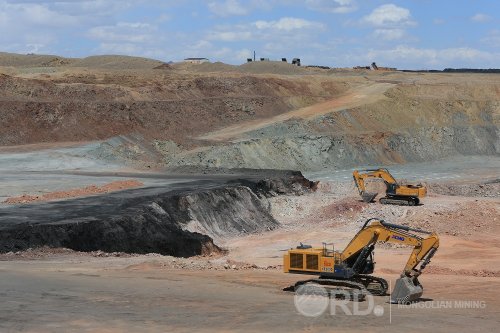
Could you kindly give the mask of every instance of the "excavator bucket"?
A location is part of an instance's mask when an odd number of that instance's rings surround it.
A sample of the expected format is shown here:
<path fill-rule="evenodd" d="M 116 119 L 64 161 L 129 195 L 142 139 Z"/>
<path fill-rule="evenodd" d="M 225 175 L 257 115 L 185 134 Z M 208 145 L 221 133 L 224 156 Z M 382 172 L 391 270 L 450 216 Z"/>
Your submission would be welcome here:
<path fill-rule="evenodd" d="M 363 201 L 368 203 L 373 201 L 373 199 L 379 194 L 377 193 L 364 192 L 361 196 Z"/>
<path fill-rule="evenodd" d="M 423 292 L 423 288 L 416 277 L 402 277 L 397 280 L 393 291 L 391 294 L 390 302 L 394 304 L 407 304 L 413 302 L 417 300 L 422 296 Z"/>

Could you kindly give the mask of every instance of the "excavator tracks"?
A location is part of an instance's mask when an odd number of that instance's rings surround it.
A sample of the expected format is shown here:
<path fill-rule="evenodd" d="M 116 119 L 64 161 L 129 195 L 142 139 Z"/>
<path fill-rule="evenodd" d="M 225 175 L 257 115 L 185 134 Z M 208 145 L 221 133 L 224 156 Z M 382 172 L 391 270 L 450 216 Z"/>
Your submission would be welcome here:
<path fill-rule="evenodd" d="M 386 197 L 378 199 L 381 204 L 404 205 L 405 206 L 414 206 L 418 204 L 419 203 L 418 199 L 410 197 L 406 198 L 391 198 Z"/>
<path fill-rule="evenodd" d="M 348 296 L 350 300 L 359 301 L 364 301 L 367 294 L 378 296 L 383 296 L 387 294 L 388 284 L 386 280 L 382 278 L 369 275 L 357 275 L 349 280 L 333 279 L 322 278 L 299 281 L 295 284 L 294 288 L 295 292 L 300 286 L 305 285 L 312 287 L 308 292 L 315 293 L 314 285 L 319 285 L 325 288 L 325 289 L 331 297 L 340 298 L 344 298 Z"/>
<path fill-rule="evenodd" d="M 386 280 L 382 278 L 369 275 L 357 275 L 351 279 L 364 285 L 367 290 L 373 295 L 378 296 L 383 296 L 387 294 L 388 284 Z"/>
<path fill-rule="evenodd" d="M 345 299 L 347 296 L 351 300 L 360 302 L 365 300 L 367 293 L 365 286 L 361 283 L 353 281 L 348 280 L 326 279 L 320 278 L 318 279 L 311 279 L 307 280 L 299 281 L 295 284 L 294 288 L 295 292 L 300 286 L 304 285 L 311 286 L 311 290 L 314 290 L 314 285 L 320 285 L 325 288 L 328 293 L 330 297 L 340 298 Z"/>

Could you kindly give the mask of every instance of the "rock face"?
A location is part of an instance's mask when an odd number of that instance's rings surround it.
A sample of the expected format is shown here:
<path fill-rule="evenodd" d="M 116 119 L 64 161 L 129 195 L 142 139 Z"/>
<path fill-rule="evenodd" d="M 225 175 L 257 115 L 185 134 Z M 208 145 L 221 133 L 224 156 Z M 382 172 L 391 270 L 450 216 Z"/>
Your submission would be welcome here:
<path fill-rule="evenodd" d="M 217 238 L 251 232 L 268 230 L 276 228 L 278 225 L 277 221 L 270 215 L 268 210 L 259 197 L 250 188 L 243 186 L 238 186 L 234 187 L 222 188 L 192 194 L 180 197 L 177 205 L 188 216 L 180 219 L 182 229 L 197 232 Z"/>
<path fill-rule="evenodd" d="M 230 125 L 241 121 L 276 115 L 301 106 L 309 105 L 340 94 L 346 90 L 345 86 L 328 77 L 318 80 L 295 78 L 267 78 L 244 75 L 236 77 L 230 75 L 197 77 L 183 73 L 170 73 L 167 77 L 161 70 L 131 72 L 106 72 L 71 74 L 52 79 L 28 79 L 0 74 L 0 146 L 44 142 L 99 140 L 132 133 L 140 134 L 148 139 L 174 140 L 183 144 L 191 138 L 220 126 Z"/>
<path fill-rule="evenodd" d="M 456 74 L 373 73 L 363 78 L 356 72 L 339 76 L 322 72 L 315 75 L 255 75 L 250 72 L 204 73 L 201 66 L 195 74 L 181 69 L 128 71 L 84 71 L 32 79 L 0 74 L 0 146 L 42 142 L 105 140 L 92 154 L 97 159 L 125 161 L 141 167 L 166 166 L 170 168 L 185 166 L 240 168 L 261 168 L 312 171 L 353 166 L 427 161 L 459 155 L 500 155 L 500 104 L 498 100 L 499 83 L 494 75 Z M 268 120 L 305 106 L 313 106 L 319 102 L 346 100 L 346 96 L 356 97 L 360 87 L 386 81 L 394 85 L 375 102 L 368 102 L 357 107 L 347 106 L 328 113 L 310 114 L 272 123 Z M 235 138 L 211 141 L 207 134 L 247 122 L 264 124 L 257 130 L 238 134 Z M 241 67 L 265 66 L 267 64 L 249 64 Z"/>
<path fill-rule="evenodd" d="M 151 188 L 123 191 L 104 196 L 0 209 L 0 252 L 18 251 L 42 246 L 71 248 L 80 251 L 91 251 L 100 250 L 110 252 L 147 253 L 151 252 L 184 257 L 222 251 L 213 240 L 239 234 L 260 232 L 276 228 L 279 224 L 270 213 L 266 198 L 281 193 L 300 193 L 311 190 L 314 184 L 305 179 L 300 173 L 282 172 L 280 176 L 266 179 L 233 179 L 226 182 L 197 182 L 187 183 L 174 190 Z"/>
<path fill-rule="evenodd" d="M 326 135 L 303 135 L 294 137 L 253 139 L 247 141 L 225 146 L 215 146 L 201 153 L 197 152 L 192 154 L 184 153 L 181 158 L 166 158 L 169 166 L 191 165 L 233 168 L 259 168 L 294 169 L 316 171 L 334 167 L 343 168 L 358 165 L 383 164 L 430 161 L 445 157 L 461 155 L 500 155 L 499 131 L 495 126 L 485 125 L 484 126 L 458 127 L 420 128 L 404 132 L 383 134 L 368 134 L 361 138 L 357 136 L 348 134 Z"/>
<path fill-rule="evenodd" d="M 213 252 L 219 250 L 213 243 L 210 237 L 197 233 L 186 232 L 182 230 L 168 219 L 161 219 L 152 214 L 127 215 L 122 217 L 114 217 L 107 219 L 97 219 L 92 221 L 73 223 L 58 223 L 31 225 L 20 225 L 8 230 L 1 230 L 0 240 L 2 252 L 15 251 L 44 246 L 55 247 L 64 247 L 79 251 L 92 251 L 99 250 L 107 252 L 151 253 L 159 253 L 185 257 Z"/>
<path fill-rule="evenodd" d="M 400 85 L 387 91 L 385 100 L 355 108 L 338 111 L 311 119 L 291 119 L 285 122 L 270 125 L 256 131 L 246 133 L 242 138 L 234 142 L 215 145 L 204 150 L 186 151 L 176 154 L 164 154 L 166 163 L 171 166 L 188 165 L 235 168 L 267 168 L 317 171 L 326 168 L 344 168 L 359 165 L 385 164 L 430 161 L 445 157 L 465 155 L 500 155 L 500 104 L 497 97 L 498 83 L 484 83 L 483 90 L 461 83 L 417 85 Z"/>

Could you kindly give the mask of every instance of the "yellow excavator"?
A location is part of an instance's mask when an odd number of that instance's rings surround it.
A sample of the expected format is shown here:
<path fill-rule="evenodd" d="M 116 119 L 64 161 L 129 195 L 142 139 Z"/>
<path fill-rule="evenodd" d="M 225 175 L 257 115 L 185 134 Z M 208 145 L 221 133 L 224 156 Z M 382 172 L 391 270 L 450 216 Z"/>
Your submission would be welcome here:
<path fill-rule="evenodd" d="M 364 202 L 372 202 L 374 198 L 379 194 L 377 193 L 371 193 L 366 191 L 365 180 L 369 178 L 379 178 L 383 180 L 386 186 L 386 196 L 378 200 L 383 204 L 390 204 L 414 206 L 419 204 L 421 198 L 425 197 L 427 192 L 426 187 L 420 184 L 416 185 L 411 185 L 409 184 L 403 185 L 397 182 L 387 169 L 383 168 L 379 168 L 379 169 L 355 171 L 353 173 L 354 181 L 358 189 L 358 191 Z"/>
<path fill-rule="evenodd" d="M 299 286 L 306 284 L 319 284 L 327 288 L 332 295 L 351 293 L 353 299 L 362 301 L 369 292 L 373 295 L 385 295 L 389 286 L 385 279 L 371 275 L 374 270 L 374 250 L 376 242 L 391 243 L 412 246 L 413 250 L 400 277 L 397 281 L 391 295 L 391 303 L 406 303 L 413 302 L 419 299 L 423 293 L 423 288 L 418 279 L 423 269 L 427 266 L 439 247 L 439 238 L 437 234 L 404 226 L 388 223 L 380 219 L 372 218 L 367 220 L 343 251 L 336 251 L 333 246 L 329 249 L 324 242 L 322 248 L 314 248 L 309 245 L 300 244 L 297 248 L 288 250 L 283 259 L 284 273 L 291 273 L 319 275 L 319 278 L 300 281 L 293 286 L 296 291 Z M 418 236 L 415 232 L 426 236 L 427 237 Z"/>

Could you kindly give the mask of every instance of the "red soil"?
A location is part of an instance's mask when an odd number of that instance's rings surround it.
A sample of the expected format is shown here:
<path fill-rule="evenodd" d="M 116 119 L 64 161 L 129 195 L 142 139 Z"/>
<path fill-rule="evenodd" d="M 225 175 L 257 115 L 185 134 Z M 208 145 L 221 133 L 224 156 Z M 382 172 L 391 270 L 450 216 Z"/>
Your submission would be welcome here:
<path fill-rule="evenodd" d="M 100 186 L 92 185 L 82 188 L 72 189 L 64 191 L 58 191 L 47 193 L 40 195 L 24 195 L 16 197 L 11 197 L 5 200 L 4 203 L 11 204 L 24 204 L 34 202 L 57 200 L 69 198 L 80 197 L 122 190 L 130 188 L 141 187 L 143 183 L 136 180 L 125 180 L 121 181 L 116 181 Z"/>

